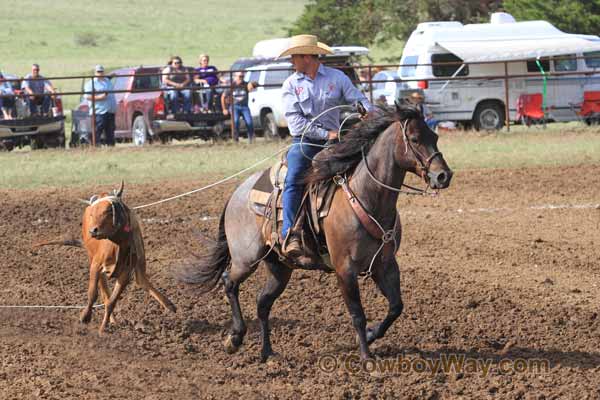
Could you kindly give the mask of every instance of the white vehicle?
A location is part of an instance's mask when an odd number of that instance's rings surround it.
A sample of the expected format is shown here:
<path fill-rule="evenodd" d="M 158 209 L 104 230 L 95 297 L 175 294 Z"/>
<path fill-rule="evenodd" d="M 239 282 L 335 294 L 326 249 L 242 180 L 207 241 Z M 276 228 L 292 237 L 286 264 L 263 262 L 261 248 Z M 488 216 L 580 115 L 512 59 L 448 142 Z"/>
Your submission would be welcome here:
<path fill-rule="evenodd" d="M 254 49 L 253 56 L 263 58 L 274 58 L 273 62 L 247 68 L 244 79 L 248 82 L 255 81 L 259 83 L 259 87 L 249 93 L 249 105 L 255 129 L 263 130 L 265 137 L 276 139 L 287 135 L 287 122 L 284 115 L 282 99 L 282 84 L 293 72 L 292 64 L 288 61 L 275 59 L 287 46 L 287 39 L 274 39 L 257 43 Z M 338 68 L 345 72 L 353 82 L 359 82 L 355 71 L 349 64 L 351 57 L 364 55 L 368 55 L 368 49 L 364 47 L 352 46 L 345 46 L 341 47 L 332 47 L 334 54 L 324 57 L 324 63 Z"/>
<path fill-rule="evenodd" d="M 476 129 L 499 129 L 505 124 L 506 96 L 504 79 L 484 79 L 484 77 L 505 75 L 505 61 L 508 75 L 519 75 L 523 77 L 510 78 L 508 86 L 508 104 L 510 120 L 516 120 L 518 98 L 523 94 L 543 93 L 543 80 L 536 61 L 540 62 L 545 72 L 581 72 L 581 75 L 558 76 L 548 76 L 545 103 L 548 108 L 546 120 L 567 121 L 579 119 L 574 106 L 582 102 L 584 92 L 600 87 L 600 75 L 594 74 L 600 66 L 600 38 L 596 36 L 564 33 L 546 21 L 516 22 L 511 15 L 504 13 L 494 13 L 490 23 L 464 25 L 459 22 L 434 22 L 420 23 L 409 38 L 403 51 L 399 73 L 411 88 L 424 90 L 426 102 L 437 119 L 472 123 Z M 459 80 L 446 80 L 451 77 L 465 77 L 471 79 Z M 495 62 L 486 64 L 470 64 L 476 62 Z M 454 61 L 458 64 L 442 64 Z"/>
<path fill-rule="evenodd" d="M 372 86 L 373 92 L 372 96 L 374 104 L 383 104 L 391 106 L 395 105 L 395 100 L 401 98 L 406 91 L 410 91 L 410 86 L 405 82 L 401 82 L 397 71 L 385 70 L 376 73 L 371 80 L 373 81 Z M 368 84 L 363 84 L 363 86 L 366 91 L 365 95 L 369 98 L 370 97 L 369 86 Z"/>

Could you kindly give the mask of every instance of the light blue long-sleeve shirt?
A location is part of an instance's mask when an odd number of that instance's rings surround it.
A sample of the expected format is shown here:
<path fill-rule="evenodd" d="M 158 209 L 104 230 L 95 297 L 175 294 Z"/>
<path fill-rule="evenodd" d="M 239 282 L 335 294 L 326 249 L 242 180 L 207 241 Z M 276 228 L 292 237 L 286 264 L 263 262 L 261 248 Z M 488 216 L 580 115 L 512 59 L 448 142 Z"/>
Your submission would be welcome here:
<path fill-rule="evenodd" d="M 95 106 L 96 114 L 115 113 L 116 111 L 116 101 L 114 93 L 108 93 L 108 96 L 102 100 L 94 100 Z M 94 77 L 94 91 L 98 94 L 108 91 L 113 90 L 113 86 L 108 78 L 99 79 Z M 92 81 L 90 80 L 85 84 L 84 91 L 87 92 L 92 92 Z M 87 98 L 90 111 L 90 115 L 92 115 L 92 102 L 90 97 L 91 93 L 85 96 Z"/>
<path fill-rule="evenodd" d="M 320 65 L 314 80 L 302 73 L 297 72 L 288 77 L 283 84 L 283 102 L 285 115 L 291 136 L 299 136 L 305 133 L 305 137 L 316 139 L 328 139 L 328 131 L 338 131 L 340 124 L 340 109 L 331 110 L 321 116 L 307 129 L 308 125 L 312 119 L 327 109 L 338 105 L 347 104 L 351 105 L 359 101 L 363 104 L 368 111 L 372 111 L 372 106 L 363 93 L 359 91 L 342 71 L 326 66 Z"/>

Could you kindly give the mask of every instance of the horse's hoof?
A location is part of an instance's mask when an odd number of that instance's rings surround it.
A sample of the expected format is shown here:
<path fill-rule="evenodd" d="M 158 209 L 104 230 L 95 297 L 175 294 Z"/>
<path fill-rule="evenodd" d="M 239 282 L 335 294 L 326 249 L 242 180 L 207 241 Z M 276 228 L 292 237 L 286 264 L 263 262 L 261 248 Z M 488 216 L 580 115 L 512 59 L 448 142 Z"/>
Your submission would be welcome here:
<path fill-rule="evenodd" d="M 229 354 L 233 354 L 233 353 L 237 352 L 240 346 L 235 344 L 232 335 L 228 335 L 224 342 L 225 351 Z"/>
<path fill-rule="evenodd" d="M 370 328 L 367 328 L 366 336 L 367 340 L 367 344 L 370 344 L 374 342 L 377 338 L 376 333 L 374 329 L 369 327 Z"/>

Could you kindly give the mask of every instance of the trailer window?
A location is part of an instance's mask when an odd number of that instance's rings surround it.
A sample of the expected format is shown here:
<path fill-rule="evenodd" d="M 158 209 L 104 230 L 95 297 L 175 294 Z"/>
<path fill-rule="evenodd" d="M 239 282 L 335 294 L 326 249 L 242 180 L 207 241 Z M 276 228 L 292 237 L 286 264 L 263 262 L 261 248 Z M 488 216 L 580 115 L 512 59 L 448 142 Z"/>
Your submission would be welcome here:
<path fill-rule="evenodd" d="M 595 52 L 590 52 L 584 53 L 586 67 L 591 68 L 600 68 L 600 51 L 593 51 Z"/>
<path fill-rule="evenodd" d="M 535 72 L 539 73 L 540 71 L 537 64 L 535 59 L 531 60 L 527 60 L 527 71 L 530 72 Z M 548 58 L 544 58 L 539 60 L 542 67 L 545 72 L 549 72 L 550 68 L 550 63 Z"/>
<path fill-rule="evenodd" d="M 439 77 L 449 77 L 453 76 L 456 72 L 462 66 L 463 60 L 453 54 L 447 53 L 449 54 L 433 54 L 431 58 L 432 68 L 434 76 Z M 469 72 L 468 65 L 465 65 L 460 71 L 457 76 L 467 76 Z M 455 63 L 453 64 L 447 64 L 449 63 Z"/>
<path fill-rule="evenodd" d="M 577 60 L 575 54 L 567 55 L 557 57 L 553 60 L 554 62 L 554 67 L 555 71 L 560 72 L 577 71 Z"/>
<path fill-rule="evenodd" d="M 402 65 L 400 69 L 400 75 L 403 77 L 414 77 L 416 73 L 416 64 L 418 64 L 418 56 L 406 56 L 402 61 Z"/>

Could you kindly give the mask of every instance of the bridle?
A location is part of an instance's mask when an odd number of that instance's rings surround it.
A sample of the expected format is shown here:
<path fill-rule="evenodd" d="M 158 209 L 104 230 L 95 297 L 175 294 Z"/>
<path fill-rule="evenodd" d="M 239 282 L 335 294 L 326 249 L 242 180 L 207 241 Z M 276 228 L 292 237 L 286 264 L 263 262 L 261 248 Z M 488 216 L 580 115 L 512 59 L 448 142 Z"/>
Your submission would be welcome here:
<path fill-rule="evenodd" d="M 419 164 L 422 172 L 422 176 L 428 183 L 428 187 L 424 190 L 410 186 L 403 183 L 400 188 L 395 188 L 384 183 L 376 177 L 375 177 L 368 164 L 365 151 L 366 145 L 361 148 L 362 158 L 369 177 L 379 185 L 389 190 L 409 195 L 427 195 L 436 196 L 438 192 L 428 193 L 429 186 L 429 180 L 427 178 L 432 161 L 437 157 L 443 157 L 442 153 L 438 151 L 435 152 L 428 157 L 425 157 L 422 153 L 418 151 L 408 138 L 407 127 L 409 119 L 400 122 L 403 138 L 405 145 L 405 155 L 410 150 L 412 154 Z M 406 191 L 402 189 L 404 187 L 413 191 Z"/>

